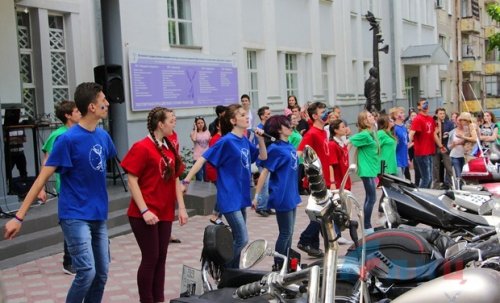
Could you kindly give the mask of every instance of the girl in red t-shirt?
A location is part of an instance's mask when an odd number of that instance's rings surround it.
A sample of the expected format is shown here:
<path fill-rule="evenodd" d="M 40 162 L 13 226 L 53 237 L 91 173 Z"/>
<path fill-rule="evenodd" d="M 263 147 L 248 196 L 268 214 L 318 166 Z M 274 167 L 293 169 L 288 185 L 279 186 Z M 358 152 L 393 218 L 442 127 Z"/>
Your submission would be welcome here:
<path fill-rule="evenodd" d="M 347 133 L 347 128 L 345 124 L 342 120 L 338 119 L 330 123 L 329 130 L 330 134 L 329 149 L 329 162 L 331 166 L 330 173 L 330 178 L 337 189 L 340 187 L 343 177 L 347 173 L 349 166 L 349 155 L 348 146 L 345 137 Z M 351 181 L 349 176 L 344 189 L 351 190 Z"/>
<path fill-rule="evenodd" d="M 167 137 L 172 135 L 175 124 L 175 116 L 171 110 L 160 107 L 152 108 L 148 116 L 147 123 L 149 135 L 134 144 L 125 156 L 121 164 L 128 175 L 129 188 L 132 196 L 128 211 L 129 220 L 131 227 L 141 251 L 142 257 L 137 276 L 138 289 L 141 302 L 164 302 L 165 264 L 172 224 L 175 214 L 175 203 L 178 203 L 180 225 L 186 224 L 188 219 L 180 186 L 179 177 L 185 167 L 174 145 Z"/>

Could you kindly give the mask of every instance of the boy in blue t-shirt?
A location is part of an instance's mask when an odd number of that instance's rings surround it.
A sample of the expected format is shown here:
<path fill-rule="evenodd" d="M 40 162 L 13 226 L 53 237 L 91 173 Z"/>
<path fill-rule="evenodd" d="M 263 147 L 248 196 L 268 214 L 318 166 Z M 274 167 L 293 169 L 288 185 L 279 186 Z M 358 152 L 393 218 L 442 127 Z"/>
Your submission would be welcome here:
<path fill-rule="evenodd" d="M 106 161 L 116 156 L 116 150 L 110 137 L 104 130 L 96 127 L 100 120 L 107 117 L 109 104 L 104 95 L 101 85 L 94 83 L 81 83 L 75 90 L 75 103 L 82 116 L 80 122 L 63 134 L 59 136 L 50 155 L 14 218 L 5 224 L 5 238 L 11 239 L 20 231 L 21 225 L 31 204 L 36 200 L 38 194 L 53 173 L 59 172 L 61 180 L 61 190 L 58 203 L 59 217 L 61 227 L 71 255 L 76 275 L 67 295 L 66 302 L 80 302 L 84 301 L 101 302 L 108 273 L 109 261 L 109 246 L 106 223 L 108 208 L 108 198 L 106 188 Z"/>

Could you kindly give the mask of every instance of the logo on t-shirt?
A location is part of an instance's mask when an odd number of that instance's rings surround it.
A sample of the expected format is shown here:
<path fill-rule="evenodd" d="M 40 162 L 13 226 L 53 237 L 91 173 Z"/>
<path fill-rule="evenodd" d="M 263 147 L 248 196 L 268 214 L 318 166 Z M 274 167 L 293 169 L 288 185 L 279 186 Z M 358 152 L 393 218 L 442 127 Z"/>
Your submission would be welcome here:
<path fill-rule="evenodd" d="M 426 133 L 429 134 L 432 132 L 432 128 L 433 124 L 432 122 L 426 122 L 425 127 L 426 125 Z"/>
<path fill-rule="evenodd" d="M 290 167 L 294 170 L 297 170 L 298 166 L 298 157 L 296 151 L 294 150 L 295 151 L 291 151 L 292 162 L 292 166 Z"/>
<path fill-rule="evenodd" d="M 95 170 L 102 172 L 105 170 L 105 162 L 103 156 L 103 147 L 99 144 L 95 144 L 91 149 L 89 153 L 89 160 L 91 167 Z"/>
<path fill-rule="evenodd" d="M 241 151 L 241 163 L 244 168 L 249 169 L 250 167 L 249 154 L 249 150 L 245 148 L 242 148 Z"/>
<path fill-rule="evenodd" d="M 164 157 L 161 157 L 159 163 L 159 172 L 162 179 L 164 179 L 167 172 L 167 168 L 169 165 L 172 166 L 172 160 L 169 158 L 168 157 L 166 162 Z M 167 162 L 168 160 L 168 164 Z"/>

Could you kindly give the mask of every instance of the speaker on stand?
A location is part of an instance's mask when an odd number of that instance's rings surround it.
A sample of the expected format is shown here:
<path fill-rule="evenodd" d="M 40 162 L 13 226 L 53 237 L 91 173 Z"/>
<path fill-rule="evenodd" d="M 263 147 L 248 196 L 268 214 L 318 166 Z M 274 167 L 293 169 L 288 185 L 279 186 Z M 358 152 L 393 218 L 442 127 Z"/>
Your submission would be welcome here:
<path fill-rule="evenodd" d="M 124 103 L 125 99 L 124 92 L 122 66 L 120 65 L 101 65 L 94 68 L 94 78 L 96 83 L 102 85 L 104 93 L 111 107 L 115 104 L 119 104 Z M 120 178 L 125 191 L 128 192 L 123 176 L 124 172 L 120 168 L 120 161 L 117 155 L 110 163 L 111 172 L 108 178 L 113 179 L 113 184 L 116 185 L 116 179 Z M 112 137 L 112 125 L 111 121 L 112 117 L 108 114 L 108 120 L 104 127 L 110 134 Z"/>

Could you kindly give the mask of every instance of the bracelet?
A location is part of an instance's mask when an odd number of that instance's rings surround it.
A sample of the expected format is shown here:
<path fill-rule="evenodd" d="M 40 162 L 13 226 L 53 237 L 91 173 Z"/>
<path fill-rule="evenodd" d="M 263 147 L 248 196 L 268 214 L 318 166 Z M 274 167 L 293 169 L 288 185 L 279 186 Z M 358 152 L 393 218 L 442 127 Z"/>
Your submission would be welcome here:
<path fill-rule="evenodd" d="M 21 218 L 16 215 L 15 214 L 14 219 L 15 219 L 20 223 L 24 222 L 23 221 L 23 219 Z"/>
<path fill-rule="evenodd" d="M 183 180 L 181 181 L 182 185 L 189 185 L 190 183 L 191 182 L 187 180 Z"/>
<path fill-rule="evenodd" d="M 150 209 L 146 208 L 140 211 L 141 215 L 144 215 L 145 213 L 149 211 L 149 210 Z"/>

